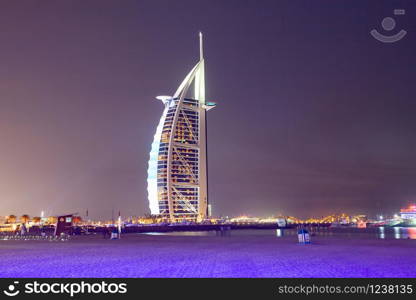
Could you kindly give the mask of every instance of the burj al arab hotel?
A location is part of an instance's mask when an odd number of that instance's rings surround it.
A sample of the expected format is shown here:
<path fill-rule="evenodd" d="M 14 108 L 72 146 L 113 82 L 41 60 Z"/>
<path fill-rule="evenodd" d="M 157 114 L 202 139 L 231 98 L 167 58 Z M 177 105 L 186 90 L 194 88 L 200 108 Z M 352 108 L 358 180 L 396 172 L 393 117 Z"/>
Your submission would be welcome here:
<path fill-rule="evenodd" d="M 162 101 L 164 108 L 162 115 L 156 130 L 151 148 L 148 172 L 148 199 L 152 215 L 157 215 L 172 222 L 177 222 L 183 220 L 202 220 L 208 217 L 207 168 L 206 115 L 207 111 L 215 107 L 215 103 L 205 101 L 205 85 L 203 40 L 201 32 L 199 36 L 200 50 L 200 59 L 179 86 L 173 96 L 158 96 L 157 99 Z"/>

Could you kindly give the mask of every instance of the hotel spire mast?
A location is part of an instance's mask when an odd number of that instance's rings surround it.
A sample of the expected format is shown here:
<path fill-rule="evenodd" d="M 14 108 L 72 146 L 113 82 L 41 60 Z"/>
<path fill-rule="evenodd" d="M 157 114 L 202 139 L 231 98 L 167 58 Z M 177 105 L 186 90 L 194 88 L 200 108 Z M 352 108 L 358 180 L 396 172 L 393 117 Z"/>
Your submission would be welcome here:
<path fill-rule="evenodd" d="M 198 100 L 202 103 L 205 104 L 205 72 L 204 67 L 203 46 L 203 36 L 201 32 L 199 34 L 200 58 L 199 65 L 197 72 L 196 71 L 195 81 L 194 85 L 195 89 L 194 95 L 196 100 Z"/>

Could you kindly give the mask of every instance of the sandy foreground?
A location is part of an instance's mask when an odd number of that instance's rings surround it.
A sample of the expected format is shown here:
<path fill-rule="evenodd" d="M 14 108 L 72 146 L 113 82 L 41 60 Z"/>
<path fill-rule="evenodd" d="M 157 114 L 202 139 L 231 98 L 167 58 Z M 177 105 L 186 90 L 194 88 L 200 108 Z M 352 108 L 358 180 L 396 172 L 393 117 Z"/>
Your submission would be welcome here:
<path fill-rule="evenodd" d="M 322 234 L 312 237 L 312 245 L 298 245 L 296 235 L 287 233 L 284 237 L 277 237 L 274 230 L 257 232 L 232 232 L 230 236 L 217 236 L 213 233 L 203 236 L 125 234 L 120 241 L 103 239 L 101 235 L 76 237 L 66 242 L 32 241 L 0 241 L 0 277 L 251 277 L 416 277 L 416 240 L 406 239 L 378 239 L 374 236 L 347 234 L 342 235 Z"/>

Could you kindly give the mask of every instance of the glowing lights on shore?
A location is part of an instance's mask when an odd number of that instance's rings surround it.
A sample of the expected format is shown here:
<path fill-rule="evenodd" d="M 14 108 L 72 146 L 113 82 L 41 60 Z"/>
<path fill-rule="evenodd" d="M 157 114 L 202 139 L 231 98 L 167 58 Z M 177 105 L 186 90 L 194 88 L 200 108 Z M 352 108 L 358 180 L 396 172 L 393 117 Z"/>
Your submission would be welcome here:
<path fill-rule="evenodd" d="M 400 210 L 400 218 L 407 221 L 416 223 L 416 205 L 410 205 L 406 208 L 404 208 Z"/>
<path fill-rule="evenodd" d="M 185 218 L 178 218 L 176 222 L 172 222 L 166 217 L 154 214 L 140 217 L 134 216 L 126 217 L 123 221 L 119 215 L 119 220 L 83 220 L 79 217 L 74 217 L 74 224 L 82 226 L 90 226 L 94 227 L 107 226 L 113 226 L 118 227 L 122 226 L 159 225 L 173 224 L 178 225 L 196 225 L 225 224 L 250 225 L 261 224 L 259 225 L 277 224 L 282 227 L 289 225 L 304 224 L 333 224 L 334 226 L 347 225 L 355 226 L 359 228 L 365 228 L 372 224 L 378 226 L 393 226 L 416 227 L 416 205 L 410 205 L 405 208 L 401 209 L 399 213 L 389 215 L 387 214 L 374 216 L 374 219 L 368 219 L 366 215 L 348 215 L 344 213 L 330 215 L 319 218 L 314 218 L 302 219 L 291 216 L 278 215 L 263 217 L 257 217 L 246 215 L 241 215 L 237 217 L 227 217 L 219 218 L 211 217 L 197 221 L 189 220 Z M 0 217 L 0 231 L 11 231 L 16 229 L 18 225 L 22 223 L 22 219 L 12 215 Z M 49 217 L 33 217 L 25 221 L 26 227 L 55 225 L 57 221 L 56 217 L 51 216 Z M 40 216 L 44 216 L 43 210 Z"/>

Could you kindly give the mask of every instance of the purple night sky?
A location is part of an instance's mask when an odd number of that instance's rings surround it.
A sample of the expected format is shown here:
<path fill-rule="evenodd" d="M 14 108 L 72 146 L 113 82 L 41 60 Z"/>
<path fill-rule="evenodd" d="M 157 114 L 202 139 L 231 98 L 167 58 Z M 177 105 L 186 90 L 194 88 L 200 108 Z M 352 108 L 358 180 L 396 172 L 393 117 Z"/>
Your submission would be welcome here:
<path fill-rule="evenodd" d="M 179 84 L 198 59 L 198 30 L 203 31 L 205 40 L 207 99 L 218 103 L 217 108 L 209 112 L 209 191 L 214 215 L 238 215 L 244 213 L 254 215 L 288 214 L 303 217 L 344 211 L 348 213 L 392 213 L 416 199 L 416 1 L 286 0 L 175 0 L 128 0 L 14 1 L 0 2 L 0 215 L 27 213 L 35 217 L 42 209 L 51 214 L 89 211 L 92 218 L 109 218 L 113 208 L 126 216 L 148 214 L 146 182 L 150 146 L 163 106 L 154 96 L 173 94 Z M 385 34 L 397 33 L 401 28 L 408 32 L 405 38 L 397 43 L 385 44 L 375 40 L 369 33 L 374 28 Z M 390 32 L 383 31 L 380 21 L 389 16 L 397 20 L 396 28 Z M 394 16 L 392 11 L 397 8 L 406 9 L 406 15 Z"/>

